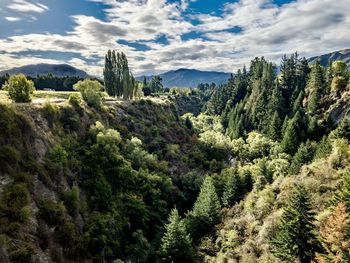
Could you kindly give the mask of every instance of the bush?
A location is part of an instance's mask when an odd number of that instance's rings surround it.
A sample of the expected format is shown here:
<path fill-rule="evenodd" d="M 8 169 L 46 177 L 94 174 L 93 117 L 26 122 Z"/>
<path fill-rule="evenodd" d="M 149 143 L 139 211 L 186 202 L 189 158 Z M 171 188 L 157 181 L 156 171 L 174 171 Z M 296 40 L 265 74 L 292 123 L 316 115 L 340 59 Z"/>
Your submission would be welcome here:
<path fill-rule="evenodd" d="M 64 216 L 65 208 L 63 204 L 61 203 L 57 203 L 53 201 L 49 200 L 46 201 L 42 200 L 39 204 L 39 217 L 47 222 L 48 225 L 52 226 L 62 224 L 64 220 Z"/>
<path fill-rule="evenodd" d="M 59 118 L 59 110 L 57 106 L 52 104 L 48 102 L 46 102 L 43 108 L 43 116 L 47 119 L 49 127 L 53 127 L 54 122 L 58 120 Z"/>
<path fill-rule="evenodd" d="M 2 198 L 1 199 L 1 210 L 5 212 L 7 215 L 15 220 L 18 220 L 19 218 L 23 218 L 21 215 L 21 210 L 24 206 L 28 204 L 29 200 L 29 194 L 26 183 L 17 183 L 7 188 L 3 194 Z"/>
<path fill-rule="evenodd" d="M 68 155 L 66 151 L 61 145 L 57 144 L 52 148 L 50 152 L 49 157 L 51 161 L 57 164 L 66 165 L 68 160 Z"/>
<path fill-rule="evenodd" d="M 10 77 L 8 81 L 4 84 L 3 89 L 7 90 L 9 94 L 9 97 L 16 102 L 30 102 L 32 98 L 32 94 L 33 94 L 35 90 L 34 83 L 26 78 L 24 74 L 18 74 L 20 75 L 15 75 Z"/>
<path fill-rule="evenodd" d="M 102 107 L 102 103 L 104 98 L 103 87 L 98 81 L 94 80 L 84 79 L 86 80 L 80 81 L 74 85 L 74 89 L 80 92 L 81 92 L 82 97 L 86 103 L 90 106 L 100 109 Z"/>
<path fill-rule="evenodd" d="M 69 105 L 70 103 L 73 107 L 77 108 L 81 108 L 81 97 L 77 94 L 71 94 L 68 99 Z"/>

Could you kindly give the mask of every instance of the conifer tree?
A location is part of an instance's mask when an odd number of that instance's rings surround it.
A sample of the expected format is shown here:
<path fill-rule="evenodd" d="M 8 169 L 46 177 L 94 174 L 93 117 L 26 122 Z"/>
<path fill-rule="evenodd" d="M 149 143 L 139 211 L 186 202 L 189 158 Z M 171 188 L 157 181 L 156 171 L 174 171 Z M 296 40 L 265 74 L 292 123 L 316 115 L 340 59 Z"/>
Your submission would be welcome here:
<path fill-rule="evenodd" d="M 315 153 L 315 149 L 316 147 L 315 143 L 308 140 L 306 143 L 303 143 L 299 146 L 298 150 L 294 156 L 289 169 L 289 173 L 292 174 L 297 174 L 299 171 L 302 165 L 305 164 L 309 163 L 313 158 Z"/>
<path fill-rule="evenodd" d="M 346 172 L 342 177 L 342 184 L 340 188 L 334 195 L 331 201 L 332 204 L 335 205 L 341 202 L 344 203 L 347 208 L 347 211 L 350 211 L 350 172 Z"/>
<path fill-rule="evenodd" d="M 323 158 L 327 156 L 331 153 L 332 147 L 327 136 L 325 135 L 318 144 L 317 148 L 316 149 L 314 158 L 315 160 L 318 159 Z"/>
<path fill-rule="evenodd" d="M 228 170 L 230 173 L 227 174 L 225 179 L 224 190 L 223 194 L 222 199 L 223 206 L 228 207 L 232 206 L 239 199 L 240 179 L 237 172 L 237 168 L 236 168 Z"/>
<path fill-rule="evenodd" d="M 271 138 L 273 140 L 277 140 L 280 138 L 281 134 L 281 130 L 282 126 L 280 117 L 279 116 L 278 112 L 276 112 L 274 113 L 269 126 L 268 128 L 268 132 L 267 133 L 270 139 Z"/>
<path fill-rule="evenodd" d="M 288 121 L 288 123 L 284 131 L 283 138 L 281 144 L 282 149 L 287 153 L 293 155 L 297 150 L 301 140 L 303 139 L 305 132 L 304 121 L 301 110 L 298 110 L 292 119 Z"/>
<path fill-rule="evenodd" d="M 321 230 L 321 234 L 327 249 L 328 256 L 331 260 L 331 262 L 339 263 L 344 262 L 350 262 L 350 255 L 349 251 L 350 247 L 350 233 L 349 229 L 350 225 L 349 215 L 347 211 L 346 206 L 342 203 L 338 203 L 334 210 L 328 218 L 324 226 Z"/>
<path fill-rule="evenodd" d="M 319 61 L 317 61 L 313 66 L 311 71 L 309 80 L 307 84 L 307 89 L 309 94 L 308 97 L 308 105 L 307 107 L 309 116 L 310 115 L 317 115 L 319 112 L 321 108 L 322 97 L 325 93 L 325 82 L 324 71 Z"/>
<path fill-rule="evenodd" d="M 176 208 L 174 208 L 169 216 L 168 223 L 165 227 L 165 233 L 161 241 L 161 246 L 162 262 L 182 263 L 183 262 L 195 262 L 194 251 L 191 241 L 190 236 L 187 234 L 184 222 L 181 219 Z"/>
<path fill-rule="evenodd" d="M 199 195 L 195 203 L 192 211 L 188 214 L 187 221 L 187 226 L 189 230 L 194 241 L 198 241 L 202 237 L 207 234 L 211 232 L 213 227 L 220 222 L 221 214 L 221 206 L 211 177 L 207 176 L 202 184 Z"/>
<path fill-rule="evenodd" d="M 290 262 L 298 261 L 302 263 L 309 263 L 315 257 L 315 253 L 321 250 L 320 244 L 314 233 L 314 227 L 313 223 L 314 219 L 314 214 L 311 207 L 310 198 L 304 186 L 300 185 L 296 185 L 293 193 L 286 207 L 283 212 L 278 233 L 272 241 L 273 251 L 274 255 L 283 261 Z"/>

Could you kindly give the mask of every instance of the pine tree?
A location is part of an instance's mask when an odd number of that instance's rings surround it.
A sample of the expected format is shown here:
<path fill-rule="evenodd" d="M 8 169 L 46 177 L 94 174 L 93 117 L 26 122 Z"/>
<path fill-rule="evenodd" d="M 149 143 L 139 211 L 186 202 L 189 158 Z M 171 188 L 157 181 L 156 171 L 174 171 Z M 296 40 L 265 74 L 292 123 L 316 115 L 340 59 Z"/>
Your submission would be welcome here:
<path fill-rule="evenodd" d="M 309 80 L 307 86 L 308 94 L 309 92 L 308 99 L 308 105 L 307 107 L 309 116 L 310 115 L 317 115 L 321 108 L 322 95 L 323 96 L 325 92 L 325 82 L 324 71 L 319 61 L 317 61 L 313 66 L 311 71 Z"/>
<path fill-rule="evenodd" d="M 311 207 L 310 198 L 304 186 L 300 185 L 296 185 L 293 193 L 286 207 L 283 212 L 278 234 L 276 236 L 272 241 L 273 251 L 274 255 L 283 261 L 290 262 L 294 262 L 298 260 L 302 263 L 309 263 L 315 257 L 315 253 L 320 251 L 320 245 L 314 233 L 314 227 L 313 223 L 315 214 L 312 212 Z"/>
<path fill-rule="evenodd" d="M 190 236 L 187 234 L 184 222 L 181 219 L 176 208 L 174 208 L 169 216 L 168 223 L 165 227 L 165 233 L 161 241 L 161 246 L 162 262 L 171 262 L 175 263 L 190 262 L 195 262 L 194 251 L 191 241 Z"/>
<path fill-rule="evenodd" d="M 240 179 L 241 183 L 240 184 L 241 186 L 239 190 L 240 190 L 240 195 L 244 195 L 242 194 L 249 192 L 253 189 L 253 181 L 251 172 L 248 170 L 244 170 L 242 174 L 241 175 Z"/>
<path fill-rule="evenodd" d="M 230 207 L 239 199 L 240 179 L 237 172 L 237 168 L 233 168 L 235 169 L 228 169 L 229 173 L 225 175 L 225 179 L 224 190 L 223 194 L 222 199 L 223 206 L 228 207 Z"/>
<path fill-rule="evenodd" d="M 319 142 L 315 152 L 314 160 L 323 158 L 327 156 L 331 153 L 332 147 L 327 136 L 325 135 L 320 142 Z"/>
<path fill-rule="evenodd" d="M 297 174 L 303 164 L 306 164 L 312 161 L 315 153 L 315 149 L 316 147 L 315 143 L 308 140 L 306 143 L 302 143 L 299 147 L 298 150 L 294 156 L 290 166 L 289 173 L 292 174 Z"/>
<path fill-rule="evenodd" d="M 274 113 L 268 128 L 268 137 L 272 139 L 273 140 L 277 140 L 280 138 L 281 134 L 281 130 L 282 126 L 280 117 L 279 116 L 278 112 L 276 112 Z"/>
<path fill-rule="evenodd" d="M 338 263 L 345 262 L 350 262 L 350 256 L 349 252 L 350 246 L 350 222 L 346 207 L 343 203 L 338 203 L 334 210 L 328 218 L 324 226 L 321 230 L 321 234 L 327 249 L 328 255 L 332 262 Z"/>
<path fill-rule="evenodd" d="M 339 190 L 337 190 L 333 197 L 331 201 L 332 204 L 335 205 L 341 202 L 344 203 L 347 208 L 348 211 L 350 211 L 350 172 L 346 172 L 342 177 L 342 184 Z"/>
<path fill-rule="evenodd" d="M 302 115 L 302 111 L 300 110 L 299 109 L 291 120 L 289 120 L 284 132 L 283 137 L 281 144 L 282 149 L 287 153 L 293 155 L 297 150 L 301 140 L 302 140 L 305 134 L 304 120 Z"/>
<path fill-rule="evenodd" d="M 211 177 L 207 176 L 202 184 L 199 195 L 195 203 L 192 211 L 188 214 L 187 219 L 187 226 L 189 230 L 194 241 L 198 241 L 202 237 L 207 234 L 211 232 L 213 227 L 220 222 L 221 216 L 221 206 Z"/>
<path fill-rule="evenodd" d="M 283 138 L 281 144 L 281 146 L 284 152 L 288 153 L 293 155 L 298 147 L 299 143 L 299 139 L 297 135 L 297 132 L 296 127 L 293 122 L 293 120 L 289 120 L 287 126 L 285 129 Z"/>

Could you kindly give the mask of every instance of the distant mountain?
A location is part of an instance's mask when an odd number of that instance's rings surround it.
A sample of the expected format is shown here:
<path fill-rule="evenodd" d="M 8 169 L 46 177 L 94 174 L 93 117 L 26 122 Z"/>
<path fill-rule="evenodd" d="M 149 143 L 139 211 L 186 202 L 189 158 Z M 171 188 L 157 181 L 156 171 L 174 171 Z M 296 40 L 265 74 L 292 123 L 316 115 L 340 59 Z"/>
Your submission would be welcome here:
<path fill-rule="evenodd" d="M 46 75 L 51 73 L 53 75 L 58 77 L 73 76 L 84 78 L 90 77 L 89 76 L 85 71 L 81 70 L 78 69 L 72 66 L 65 64 L 34 64 L 32 65 L 28 65 L 3 71 L 0 71 L 0 76 L 7 74 L 12 75 L 21 73 L 30 76 L 34 77 L 38 75 Z"/>
<path fill-rule="evenodd" d="M 178 70 L 166 72 L 167 73 L 160 74 L 160 76 L 163 80 L 163 85 L 168 88 L 177 87 L 197 87 L 198 84 L 203 83 L 214 83 L 218 85 L 225 83 L 230 77 L 230 73 L 219 72 L 211 71 L 201 71 L 193 69 L 178 69 Z M 152 78 L 152 76 L 145 76 L 149 82 Z M 138 80 L 143 80 L 144 76 L 139 76 L 141 77 L 137 77 Z"/>
<path fill-rule="evenodd" d="M 348 67 L 350 67 L 350 49 L 345 49 L 343 50 L 337 51 L 330 53 L 318 56 L 313 57 L 308 59 L 309 63 L 314 63 L 318 60 L 320 60 L 321 64 L 325 67 L 327 67 L 328 66 L 330 62 L 337 60 L 341 60 L 347 63 Z"/>

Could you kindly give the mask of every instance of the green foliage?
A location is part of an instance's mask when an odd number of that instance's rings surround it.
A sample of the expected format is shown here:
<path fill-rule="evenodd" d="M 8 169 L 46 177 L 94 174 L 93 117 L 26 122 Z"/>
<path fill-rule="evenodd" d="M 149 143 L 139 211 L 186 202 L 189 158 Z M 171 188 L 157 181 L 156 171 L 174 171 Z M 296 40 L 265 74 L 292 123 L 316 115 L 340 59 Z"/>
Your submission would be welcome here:
<path fill-rule="evenodd" d="M 81 97 L 77 94 L 71 94 L 68 99 L 69 104 L 70 104 L 74 107 L 78 109 L 82 108 L 81 107 L 82 102 Z"/>
<path fill-rule="evenodd" d="M 331 132 L 330 137 L 332 139 L 344 138 L 348 140 L 350 140 L 350 122 L 345 116 L 341 121 L 338 126 L 335 130 Z"/>
<path fill-rule="evenodd" d="M 39 208 L 38 216 L 42 219 L 46 221 L 48 225 L 52 226 L 59 225 L 63 223 L 65 218 L 65 208 L 63 204 L 62 203 L 58 203 L 50 200 L 41 200 L 38 202 Z"/>
<path fill-rule="evenodd" d="M 239 200 L 240 194 L 239 190 L 240 190 L 241 185 L 240 184 L 240 179 L 238 174 L 237 169 L 233 168 L 234 169 L 229 169 L 225 171 L 226 172 L 221 175 L 225 177 L 225 182 L 224 189 L 222 199 L 222 203 L 224 207 L 231 207 L 235 202 Z"/>
<path fill-rule="evenodd" d="M 200 191 L 199 195 L 195 203 L 191 212 L 187 215 L 186 222 L 187 226 L 192 238 L 197 241 L 202 237 L 207 234 L 211 232 L 214 225 L 220 222 L 221 216 L 221 207 L 220 202 L 215 189 L 212 178 L 208 175 L 203 182 Z"/>
<path fill-rule="evenodd" d="M 298 150 L 294 156 L 289 169 L 289 173 L 292 174 L 297 174 L 303 164 L 307 164 L 313 160 L 316 148 L 316 143 L 308 140 L 306 143 L 302 143 L 299 147 Z"/>
<path fill-rule="evenodd" d="M 151 81 L 149 85 L 150 85 L 151 92 L 154 93 L 160 93 L 164 91 L 163 85 L 162 83 L 162 79 L 161 77 L 157 75 L 158 76 L 154 76 Z"/>
<path fill-rule="evenodd" d="M 327 136 L 323 136 L 321 140 L 317 145 L 314 158 L 315 160 L 318 159 L 324 158 L 330 154 L 332 149 L 332 147 L 328 137 Z"/>
<path fill-rule="evenodd" d="M 350 172 L 348 171 L 346 171 L 343 175 L 341 179 L 342 179 L 341 185 L 339 189 L 334 193 L 334 195 L 331 200 L 331 203 L 335 206 L 339 203 L 344 203 L 348 211 L 349 209 L 350 211 Z"/>
<path fill-rule="evenodd" d="M 102 103 L 104 98 L 103 87 L 99 82 L 95 80 L 86 79 L 82 81 L 80 81 L 74 85 L 74 89 L 80 92 L 84 100 L 88 105 L 96 108 L 99 109 L 102 107 Z"/>
<path fill-rule="evenodd" d="M 190 236 L 187 234 L 184 222 L 179 216 L 178 212 L 175 207 L 171 212 L 169 216 L 168 223 L 165 227 L 165 232 L 162 238 L 161 242 L 161 246 L 162 262 L 172 262 L 176 263 L 187 262 L 195 262 L 195 257 L 194 250 L 192 246 Z"/>
<path fill-rule="evenodd" d="M 296 185 L 291 197 L 290 198 L 287 205 L 284 209 L 280 224 L 278 233 L 272 241 L 273 251 L 274 255 L 284 261 L 291 262 L 297 260 L 301 262 L 309 262 L 315 257 L 315 253 L 320 251 L 320 245 L 315 235 L 314 217 L 315 215 L 312 211 L 312 209 L 309 196 L 304 186 L 300 185 Z"/>
<path fill-rule="evenodd" d="M 56 164 L 58 164 L 63 165 L 63 166 L 67 164 L 68 158 L 68 154 L 67 152 L 61 145 L 57 144 L 50 150 L 49 155 L 50 160 Z"/>
<path fill-rule="evenodd" d="M 105 56 L 104 79 L 105 88 L 108 95 L 113 96 L 122 97 L 127 100 L 141 97 L 140 92 L 140 87 L 131 73 L 128 65 L 128 61 L 124 53 L 122 51 L 121 53 L 109 50 Z"/>
<path fill-rule="evenodd" d="M 75 186 L 73 186 L 71 190 L 66 191 L 63 196 L 64 202 L 64 204 L 67 209 L 69 213 L 73 215 L 77 213 L 80 205 L 80 199 L 79 188 Z"/>
<path fill-rule="evenodd" d="M 18 74 L 20 75 L 15 75 L 10 77 L 3 87 L 3 89 L 7 90 L 9 94 L 9 97 L 16 102 L 30 102 L 32 99 L 32 94 L 33 94 L 35 90 L 34 83 L 26 78 L 23 74 Z"/>
<path fill-rule="evenodd" d="M 42 109 L 42 113 L 45 118 L 47 119 L 49 127 L 51 127 L 52 128 L 54 124 L 59 118 L 60 113 L 59 110 L 58 106 L 50 103 L 48 100 L 44 105 Z"/>
<path fill-rule="evenodd" d="M 24 208 L 29 202 L 29 195 L 28 186 L 24 183 L 15 183 L 10 186 L 2 193 L 0 206 L 0 210 L 2 215 L 7 217 L 14 221 L 22 221 L 22 222 L 26 221 L 28 217 L 27 212 Z"/>

